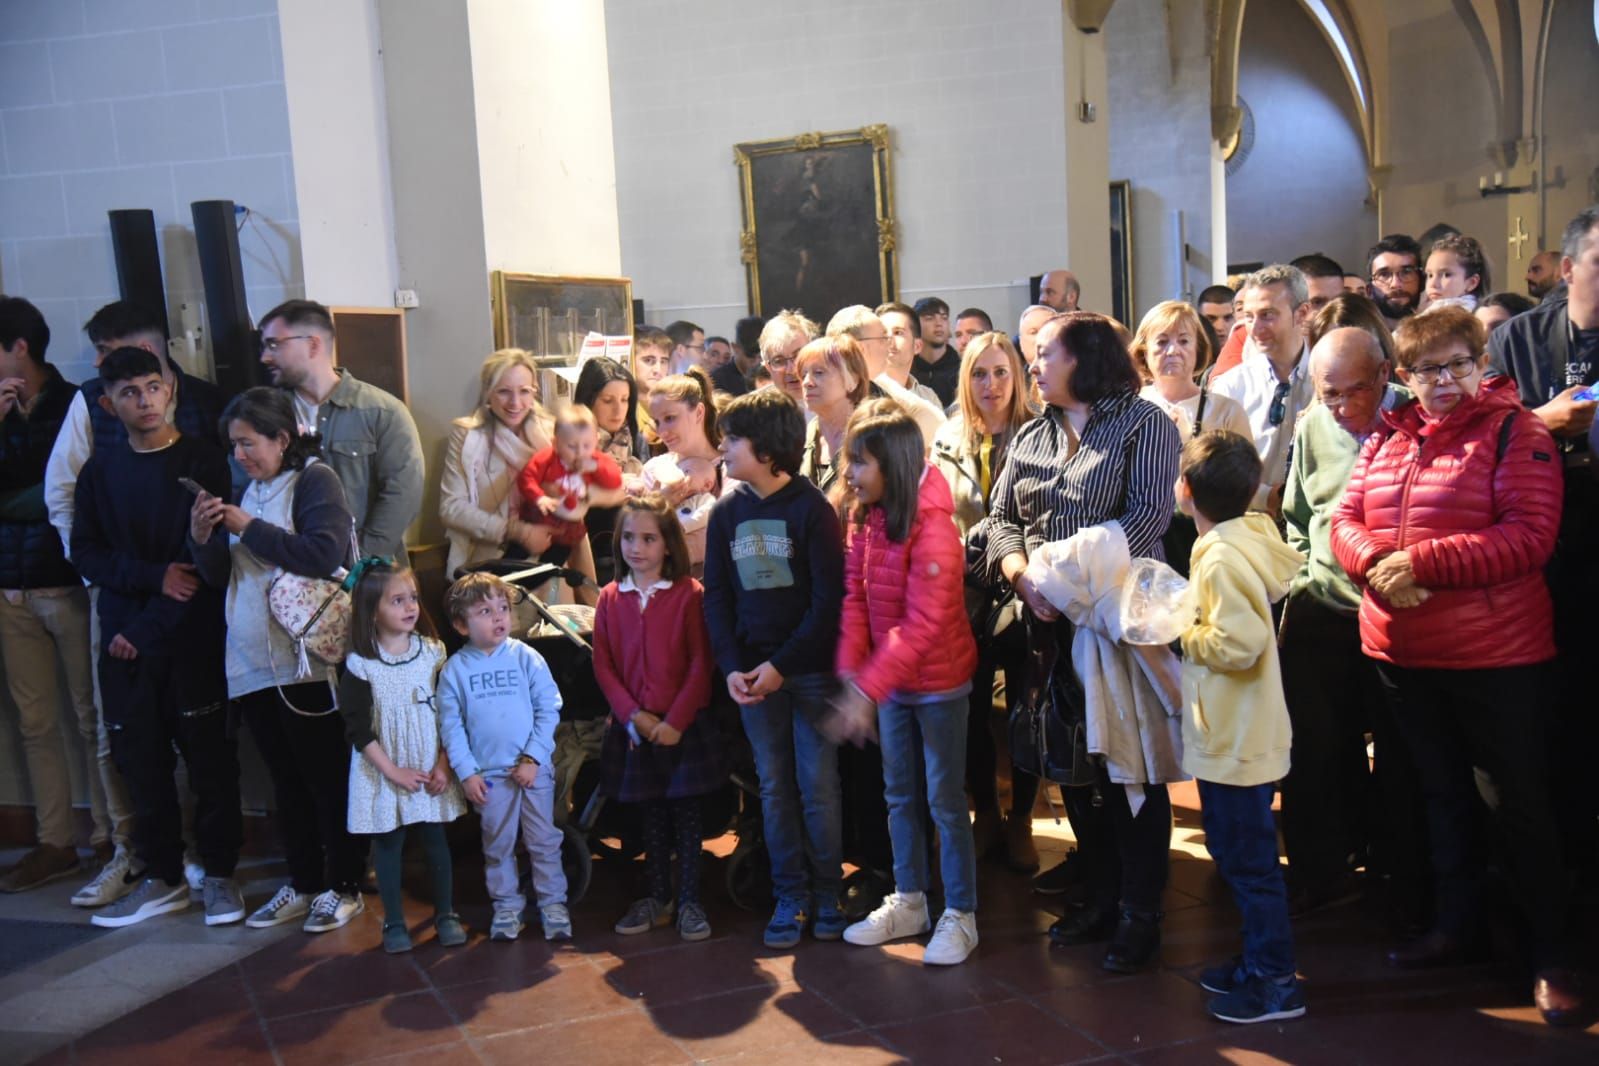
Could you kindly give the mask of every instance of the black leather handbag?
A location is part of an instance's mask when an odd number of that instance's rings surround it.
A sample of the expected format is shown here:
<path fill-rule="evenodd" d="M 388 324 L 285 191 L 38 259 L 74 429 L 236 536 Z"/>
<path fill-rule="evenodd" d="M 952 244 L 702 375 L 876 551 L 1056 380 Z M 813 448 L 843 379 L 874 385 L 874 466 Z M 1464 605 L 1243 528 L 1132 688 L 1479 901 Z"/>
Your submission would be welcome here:
<path fill-rule="evenodd" d="M 1009 742 L 1013 765 L 1044 780 L 1068 787 L 1085 787 L 1097 784 L 1097 768 L 1086 744 L 1086 697 L 1071 663 L 1069 647 L 1073 630 L 1069 622 L 1041 623 L 1024 610 L 1028 634 L 1027 684 L 1021 700 L 1017 701 L 1009 719 Z"/>

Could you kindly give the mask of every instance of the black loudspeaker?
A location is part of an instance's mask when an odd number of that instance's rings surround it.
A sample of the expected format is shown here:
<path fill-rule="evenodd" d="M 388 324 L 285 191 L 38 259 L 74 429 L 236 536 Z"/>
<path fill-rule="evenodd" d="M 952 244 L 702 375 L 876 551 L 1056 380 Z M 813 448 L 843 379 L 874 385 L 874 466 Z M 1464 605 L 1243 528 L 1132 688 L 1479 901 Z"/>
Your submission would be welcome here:
<path fill-rule="evenodd" d="M 166 335 L 171 336 L 167 324 L 167 309 L 153 214 L 148 208 L 108 211 L 121 300 L 158 312 Z"/>
<path fill-rule="evenodd" d="M 261 383 L 257 336 L 248 309 L 233 200 L 213 200 L 193 202 L 191 206 L 201 271 L 205 292 L 211 351 L 217 384 L 229 396 Z"/>

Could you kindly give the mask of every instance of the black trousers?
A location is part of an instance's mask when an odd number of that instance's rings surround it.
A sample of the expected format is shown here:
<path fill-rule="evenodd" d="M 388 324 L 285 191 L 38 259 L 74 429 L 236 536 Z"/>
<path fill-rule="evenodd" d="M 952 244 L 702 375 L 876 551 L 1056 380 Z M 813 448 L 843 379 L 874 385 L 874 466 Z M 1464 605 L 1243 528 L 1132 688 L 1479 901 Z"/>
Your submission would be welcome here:
<path fill-rule="evenodd" d="M 1073 831 L 1077 837 L 1080 860 L 1085 864 L 1091 892 L 1090 905 L 1107 910 L 1122 907 L 1147 915 L 1158 914 L 1168 878 L 1171 823 L 1171 808 L 1167 785 L 1144 785 L 1145 801 L 1135 818 L 1123 785 L 1112 783 L 1101 765 L 1096 786 L 1061 788 L 1061 792 Z"/>
<path fill-rule="evenodd" d="M 364 876 L 367 841 L 346 831 L 351 749 L 345 737 L 343 720 L 334 707 L 333 691 L 326 682 L 316 681 L 283 687 L 288 700 L 303 711 L 328 710 L 320 714 L 302 714 L 290 709 L 273 687 L 245 695 L 235 701 L 256 740 L 273 781 L 278 821 L 295 891 L 313 894 L 332 888 L 342 893 L 356 893 Z"/>
<path fill-rule="evenodd" d="M 1374 661 L 1361 652 L 1357 617 L 1335 611 L 1302 592 L 1287 603 L 1280 651 L 1285 693 L 1293 731 L 1291 771 L 1282 784 L 1283 833 L 1294 885 L 1312 890 L 1348 872 L 1351 857 L 1390 877 L 1396 904 L 1409 915 L 1419 910 L 1424 891 L 1425 813 L 1408 748 L 1394 723 Z M 1365 733 L 1372 733 L 1375 759 L 1368 762 Z"/>
<path fill-rule="evenodd" d="M 231 877 L 237 864 L 243 836 L 237 751 L 223 701 L 184 710 L 178 671 L 182 668 L 172 658 L 143 656 L 123 661 L 102 653 L 99 665 L 106 723 L 112 757 L 127 786 L 134 813 L 133 842 L 136 853 L 148 875 L 176 885 L 183 878 L 183 815 L 175 780 L 177 756 L 182 755 L 196 802 L 194 828 L 197 849 L 209 877 Z"/>
<path fill-rule="evenodd" d="M 1599 748 L 1599 714 L 1594 713 L 1596 704 L 1591 655 L 1599 645 L 1599 543 L 1599 481 L 1589 469 L 1567 469 L 1561 527 L 1557 550 L 1547 572 L 1555 611 L 1555 634 L 1558 650 L 1551 694 L 1550 734 L 1552 749 L 1550 784 L 1559 828 L 1570 868 L 1599 883 L 1599 798 L 1591 784 L 1592 753 Z"/>
<path fill-rule="evenodd" d="M 1475 852 L 1473 767 L 1481 767 L 1494 781 L 1499 801 L 1495 813 L 1507 853 L 1511 886 L 1532 936 L 1536 960 L 1541 965 L 1558 964 L 1564 955 L 1567 937 L 1568 883 L 1550 798 L 1543 699 L 1548 671 L 1546 664 L 1478 670 L 1417 670 L 1382 663 L 1377 666 L 1399 728 L 1408 741 L 1426 806 L 1436 897 L 1435 928 L 1463 940 L 1472 936 L 1481 913 L 1481 863 Z"/>

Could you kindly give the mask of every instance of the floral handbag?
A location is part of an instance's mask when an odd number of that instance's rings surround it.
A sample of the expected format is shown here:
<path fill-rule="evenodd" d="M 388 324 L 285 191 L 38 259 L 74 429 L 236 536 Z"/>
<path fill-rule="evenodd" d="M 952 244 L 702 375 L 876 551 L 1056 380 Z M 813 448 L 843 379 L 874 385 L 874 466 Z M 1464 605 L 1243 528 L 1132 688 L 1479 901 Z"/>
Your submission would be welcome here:
<path fill-rule="evenodd" d="M 311 656 L 329 666 L 342 665 L 350 646 L 351 590 L 360 572 L 339 567 L 329 578 L 317 578 L 282 572 L 269 585 L 267 595 L 271 618 L 289 637 L 296 650 L 296 680 L 311 677 Z M 351 560 L 359 559 L 359 548 L 353 521 L 350 533 Z"/>

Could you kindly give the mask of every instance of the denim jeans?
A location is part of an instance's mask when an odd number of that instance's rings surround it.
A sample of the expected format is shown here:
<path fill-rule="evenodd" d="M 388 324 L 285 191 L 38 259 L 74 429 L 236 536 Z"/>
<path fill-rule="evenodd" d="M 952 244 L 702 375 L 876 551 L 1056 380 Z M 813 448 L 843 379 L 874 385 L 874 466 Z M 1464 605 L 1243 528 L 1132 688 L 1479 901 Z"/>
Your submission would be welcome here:
<path fill-rule="evenodd" d="M 762 804 L 766 847 L 769 855 L 774 894 L 779 900 L 805 901 L 811 895 L 830 902 L 837 899 L 841 885 L 842 824 L 837 749 L 819 730 L 827 704 L 785 681 L 784 687 L 757 704 L 740 707 L 742 722 L 755 757 Z"/>
<path fill-rule="evenodd" d="M 1276 830 L 1271 811 L 1274 785 L 1235 786 L 1199 780 L 1197 784 L 1202 808 L 1202 821 L 1208 849 L 1231 890 L 1243 920 L 1244 968 L 1252 976 L 1273 979 L 1294 975 L 1296 969 L 1284 882 L 1278 862 Z"/>
<path fill-rule="evenodd" d="M 893 847 L 895 886 L 899 892 L 926 892 L 929 886 L 926 828 L 920 814 L 919 794 L 921 790 L 917 744 L 925 755 L 927 803 L 939 835 L 941 868 L 946 908 L 970 913 L 976 910 L 975 850 L 964 790 L 968 700 L 964 694 L 951 699 L 919 704 L 900 703 L 890 698 L 878 706 L 878 725 L 882 755 L 889 826 Z"/>

